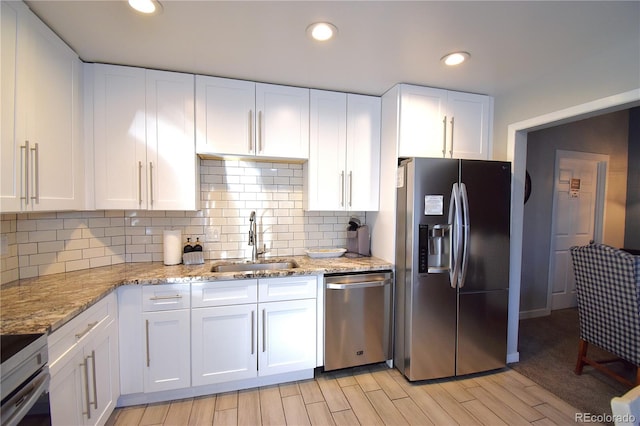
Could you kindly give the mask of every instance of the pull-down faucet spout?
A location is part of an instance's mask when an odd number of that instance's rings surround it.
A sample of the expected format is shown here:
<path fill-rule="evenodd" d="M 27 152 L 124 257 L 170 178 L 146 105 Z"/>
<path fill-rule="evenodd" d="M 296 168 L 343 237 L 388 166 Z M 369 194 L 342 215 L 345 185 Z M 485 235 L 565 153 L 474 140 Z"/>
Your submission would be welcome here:
<path fill-rule="evenodd" d="M 250 225 L 248 243 L 249 246 L 252 246 L 252 256 L 251 260 L 256 261 L 258 257 L 257 244 L 256 221 L 255 215 L 255 211 L 252 211 L 249 219 Z"/>

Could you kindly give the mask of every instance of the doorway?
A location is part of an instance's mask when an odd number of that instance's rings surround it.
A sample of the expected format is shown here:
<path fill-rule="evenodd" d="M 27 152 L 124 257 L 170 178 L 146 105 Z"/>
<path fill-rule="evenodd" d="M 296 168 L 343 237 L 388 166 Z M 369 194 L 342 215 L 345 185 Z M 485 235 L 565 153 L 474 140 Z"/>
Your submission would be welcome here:
<path fill-rule="evenodd" d="M 577 303 L 573 270 L 569 248 L 573 246 L 585 245 L 592 241 L 602 242 L 606 182 L 609 159 L 608 155 L 572 151 L 556 150 L 553 189 L 553 201 L 549 259 L 548 292 L 547 305 L 553 310 L 576 307 Z"/>

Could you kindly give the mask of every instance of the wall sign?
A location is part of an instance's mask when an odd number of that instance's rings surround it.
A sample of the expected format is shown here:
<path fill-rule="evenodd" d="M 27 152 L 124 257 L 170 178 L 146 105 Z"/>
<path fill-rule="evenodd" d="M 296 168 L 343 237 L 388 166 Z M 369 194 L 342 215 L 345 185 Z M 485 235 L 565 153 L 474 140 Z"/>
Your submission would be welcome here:
<path fill-rule="evenodd" d="M 578 198 L 580 190 L 581 180 L 577 178 L 571 178 L 570 181 L 570 197 L 573 198 Z"/>

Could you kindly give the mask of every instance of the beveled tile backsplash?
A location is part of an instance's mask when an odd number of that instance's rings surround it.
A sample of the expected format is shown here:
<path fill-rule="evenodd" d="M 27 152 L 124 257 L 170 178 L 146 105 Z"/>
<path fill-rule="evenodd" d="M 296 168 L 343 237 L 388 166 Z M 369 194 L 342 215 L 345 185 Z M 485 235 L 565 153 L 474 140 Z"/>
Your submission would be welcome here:
<path fill-rule="evenodd" d="M 195 241 L 198 237 L 204 248 L 204 259 L 243 258 L 251 255 L 251 247 L 247 245 L 250 211 L 256 211 L 259 246 L 266 245 L 266 256 L 280 256 L 301 255 L 306 247 L 344 247 L 346 243 L 346 228 L 350 215 L 357 215 L 363 223 L 367 221 L 363 212 L 303 212 L 303 187 L 302 164 L 260 162 L 236 160 L 203 160 L 200 164 L 201 192 L 201 211 L 99 211 L 3 214 L 1 218 L 1 233 L 8 243 L 8 252 L 1 257 L 2 283 L 24 278 L 128 262 L 163 261 L 162 231 L 166 229 L 181 229 L 184 241 L 188 237 Z"/>

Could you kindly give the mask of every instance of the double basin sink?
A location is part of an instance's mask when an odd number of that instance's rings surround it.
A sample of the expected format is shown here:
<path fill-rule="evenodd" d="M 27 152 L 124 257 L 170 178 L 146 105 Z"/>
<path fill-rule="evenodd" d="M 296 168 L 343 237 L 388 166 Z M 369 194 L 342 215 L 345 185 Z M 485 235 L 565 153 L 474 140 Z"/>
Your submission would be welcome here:
<path fill-rule="evenodd" d="M 240 261 L 218 262 L 211 268 L 211 272 L 246 272 L 268 270 L 280 270 L 298 268 L 299 266 L 295 261 L 279 259 L 273 260 L 263 260 L 257 261 Z"/>

